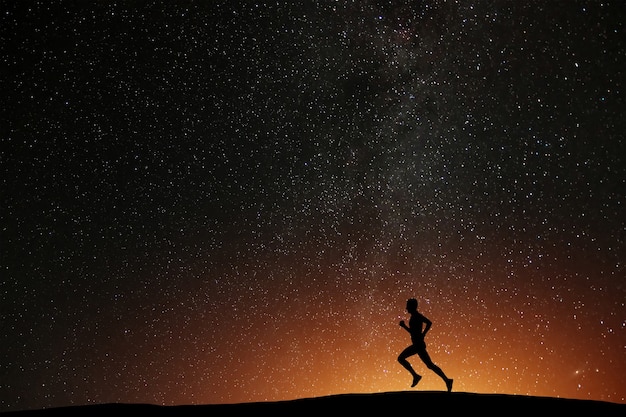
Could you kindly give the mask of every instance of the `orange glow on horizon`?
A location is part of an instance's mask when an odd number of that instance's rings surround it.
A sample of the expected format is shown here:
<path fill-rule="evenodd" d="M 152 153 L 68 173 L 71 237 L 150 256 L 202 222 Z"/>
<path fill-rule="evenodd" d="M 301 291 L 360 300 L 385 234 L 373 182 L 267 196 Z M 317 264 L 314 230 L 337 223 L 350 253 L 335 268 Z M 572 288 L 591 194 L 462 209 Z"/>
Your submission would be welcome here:
<path fill-rule="evenodd" d="M 603 326 L 619 329 L 619 317 L 601 323 L 594 316 L 581 311 L 575 321 L 568 314 L 569 305 L 594 304 L 593 297 L 581 298 L 577 301 L 559 304 L 551 301 L 550 293 L 559 289 L 543 289 L 521 282 L 517 291 L 501 289 L 475 275 L 465 286 L 446 293 L 416 279 L 411 283 L 390 278 L 375 280 L 366 277 L 357 285 L 370 285 L 370 294 L 352 296 L 349 287 L 343 295 L 323 291 L 329 276 L 317 275 L 306 292 L 299 290 L 303 285 L 297 282 L 283 291 L 292 295 L 269 302 L 261 299 L 263 290 L 250 292 L 236 303 L 241 309 L 221 313 L 221 320 L 196 321 L 190 330 L 206 338 L 207 344 L 190 356 L 186 365 L 179 365 L 181 375 L 186 373 L 184 390 L 163 398 L 163 403 L 230 403 L 286 400 L 345 393 L 368 393 L 410 390 L 411 377 L 397 362 L 397 356 L 409 343 L 409 336 L 397 325 L 400 319 L 409 319 L 403 305 L 408 297 L 418 296 L 419 311 L 434 322 L 426 338 L 427 348 L 433 360 L 454 382 L 453 391 L 514 394 L 626 402 L 624 376 L 626 372 L 619 332 L 607 332 L 600 336 L 612 340 L 599 358 L 594 341 Z M 415 356 L 408 359 L 423 378 L 415 390 L 426 391 L 444 391 L 445 384 Z"/>

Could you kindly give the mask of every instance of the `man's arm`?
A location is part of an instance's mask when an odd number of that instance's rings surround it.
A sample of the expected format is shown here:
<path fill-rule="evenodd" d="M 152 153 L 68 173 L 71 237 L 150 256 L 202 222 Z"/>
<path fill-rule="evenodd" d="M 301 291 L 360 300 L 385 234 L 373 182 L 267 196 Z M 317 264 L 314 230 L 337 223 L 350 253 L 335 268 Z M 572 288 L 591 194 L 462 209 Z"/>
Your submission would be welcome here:
<path fill-rule="evenodd" d="M 400 326 L 406 330 L 406 331 L 410 333 L 411 332 L 409 327 L 407 326 L 403 320 L 401 321 L 400 322 Z"/>
<path fill-rule="evenodd" d="M 432 322 L 427 318 L 423 316 L 422 315 L 423 319 L 424 324 L 425 322 L 425 327 L 423 332 L 422 335 L 425 336 L 427 332 L 428 332 L 432 325 Z"/>

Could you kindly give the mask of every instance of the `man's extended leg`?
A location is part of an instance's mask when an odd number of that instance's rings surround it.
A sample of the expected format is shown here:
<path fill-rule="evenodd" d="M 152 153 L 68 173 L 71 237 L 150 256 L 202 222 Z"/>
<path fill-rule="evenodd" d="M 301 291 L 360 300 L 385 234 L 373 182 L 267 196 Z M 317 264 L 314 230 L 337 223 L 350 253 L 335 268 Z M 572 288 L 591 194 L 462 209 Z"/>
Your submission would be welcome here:
<path fill-rule="evenodd" d="M 434 364 L 428 353 L 425 348 L 424 349 L 420 349 L 417 353 L 424 363 L 430 369 L 443 379 L 446 385 L 448 393 L 452 390 L 453 379 L 448 378 L 442 370 L 441 368 Z"/>

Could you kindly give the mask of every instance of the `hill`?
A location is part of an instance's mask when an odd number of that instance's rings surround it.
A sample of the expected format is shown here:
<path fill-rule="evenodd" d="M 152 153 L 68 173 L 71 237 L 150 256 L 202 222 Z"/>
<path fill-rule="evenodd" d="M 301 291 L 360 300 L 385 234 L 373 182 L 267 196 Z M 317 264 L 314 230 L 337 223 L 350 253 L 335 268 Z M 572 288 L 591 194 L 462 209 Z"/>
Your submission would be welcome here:
<path fill-rule="evenodd" d="M 1 417 L 32 417 L 100 415 L 123 415 L 130 412 L 135 415 L 156 416 L 221 416 L 244 415 L 304 415 L 308 413 L 338 415 L 354 415 L 358 413 L 372 413 L 372 411 L 414 412 L 427 411 L 432 414 L 444 412 L 447 416 L 459 412 L 477 414 L 482 416 L 499 415 L 509 412 L 526 414 L 556 412 L 560 415 L 579 413 L 593 413 L 604 416 L 626 416 L 626 404 L 620 404 L 598 401 L 500 394 L 483 394 L 456 392 L 412 392 L 408 391 L 366 394 L 344 394 L 284 401 L 229 404 L 165 406 L 145 404 L 109 404 L 78 406 L 2 413 Z"/>

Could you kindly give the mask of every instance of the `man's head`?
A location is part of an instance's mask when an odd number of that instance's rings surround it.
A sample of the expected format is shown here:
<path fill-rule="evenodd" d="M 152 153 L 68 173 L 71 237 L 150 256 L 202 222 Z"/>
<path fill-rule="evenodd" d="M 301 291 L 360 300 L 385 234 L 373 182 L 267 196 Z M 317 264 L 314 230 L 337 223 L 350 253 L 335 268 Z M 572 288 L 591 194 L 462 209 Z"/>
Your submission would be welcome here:
<path fill-rule="evenodd" d="M 411 312 L 416 311 L 417 311 L 418 303 L 416 299 L 412 298 L 408 300 L 406 306 L 407 311 Z"/>

